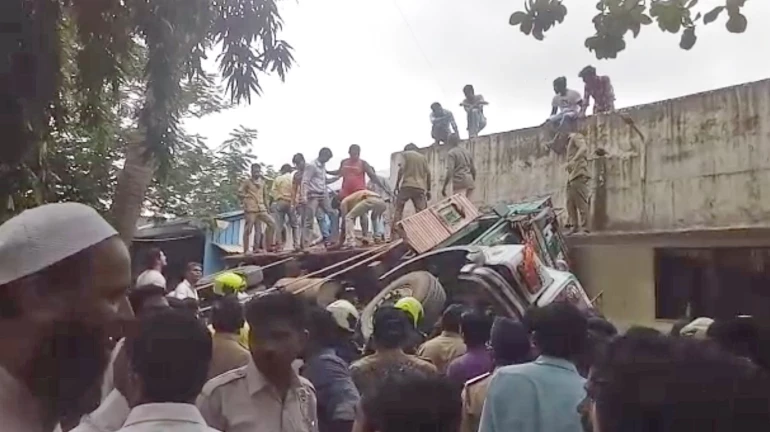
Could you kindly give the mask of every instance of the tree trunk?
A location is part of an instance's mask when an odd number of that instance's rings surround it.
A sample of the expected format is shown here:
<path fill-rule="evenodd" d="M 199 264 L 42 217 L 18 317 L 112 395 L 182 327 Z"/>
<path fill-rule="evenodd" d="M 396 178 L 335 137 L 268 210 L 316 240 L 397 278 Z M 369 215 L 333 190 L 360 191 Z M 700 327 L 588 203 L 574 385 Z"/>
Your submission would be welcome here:
<path fill-rule="evenodd" d="M 114 199 L 110 212 L 113 225 L 125 243 L 130 246 L 136 230 L 136 224 L 141 212 L 146 193 L 155 173 L 156 164 L 153 158 L 148 158 L 145 153 L 146 148 L 141 138 L 131 141 L 126 150 L 126 157 L 124 167 L 118 175 Z"/>

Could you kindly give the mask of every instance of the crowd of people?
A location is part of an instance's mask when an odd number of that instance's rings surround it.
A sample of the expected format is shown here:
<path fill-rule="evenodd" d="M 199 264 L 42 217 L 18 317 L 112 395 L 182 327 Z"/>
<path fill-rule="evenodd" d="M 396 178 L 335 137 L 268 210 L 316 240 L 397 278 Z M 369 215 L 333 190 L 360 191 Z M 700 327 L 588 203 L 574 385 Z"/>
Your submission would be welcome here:
<path fill-rule="evenodd" d="M 382 242 L 398 237 L 399 233 L 393 229 L 402 218 L 405 205 L 411 201 L 416 212 L 426 209 L 431 196 L 432 177 L 427 160 L 414 144 L 408 144 L 400 154 L 399 170 L 395 187 L 385 177 L 377 175 L 372 166 L 361 158 L 361 147 L 355 144 L 350 146 L 347 158 L 342 160 L 337 170 L 326 168 L 333 155 L 329 148 L 321 148 L 317 157 L 308 163 L 302 153 L 295 154 L 291 164 L 284 164 L 268 190 L 266 179 L 259 164 L 251 166 L 251 176 L 240 184 L 238 193 L 244 212 L 245 222 L 242 241 L 245 253 L 284 250 L 291 232 L 292 248 L 297 251 L 308 249 L 315 241 L 314 227 L 317 222 L 323 244 L 327 247 L 335 245 L 350 248 L 358 246 L 355 227 L 360 225 L 363 245 Z M 597 75 L 594 67 L 588 66 L 578 73 L 585 86 L 583 95 L 569 88 L 565 76 L 555 79 L 551 115 L 545 123 L 553 134 L 553 141 L 549 146 L 561 154 L 558 142 L 566 142 L 568 181 L 566 189 L 569 226 L 572 231 L 587 231 L 589 215 L 590 177 L 585 137 L 578 131 L 577 119 L 585 115 L 593 99 L 595 113 L 605 113 L 614 110 L 615 95 L 609 77 Z M 460 144 L 460 134 L 452 112 L 436 102 L 431 105 L 431 134 L 436 145 L 444 144 L 449 147 L 446 157 L 446 170 L 441 188 L 442 196 L 461 194 L 472 199 L 476 184 L 476 166 L 472 153 Z M 487 103 L 482 95 L 477 93 L 471 84 L 463 88 L 464 98 L 461 104 L 467 115 L 468 138 L 476 138 L 487 122 L 483 111 Z M 338 192 L 332 191 L 329 185 L 339 180 L 343 181 Z"/>
<path fill-rule="evenodd" d="M 621 331 L 597 313 L 559 302 L 531 309 L 520 319 L 497 316 L 459 304 L 449 304 L 430 336 L 421 331 L 431 328 L 417 299 L 406 297 L 374 311 L 370 340 L 362 347 L 357 333 L 358 309 L 343 298 L 325 308 L 286 292 L 267 293 L 242 304 L 229 285 L 222 288 L 207 319 L 170 297 L 158 284 L 132 285 L 128 250 L 111 226 L 90 207 L 69 203 L 44 205 L 22 213 L 0 227 L 0 432 L 216 431 L 231 432 L 504 432 L 598 431 L 602 432 L 706 430 L 715 431 L 764 431 L 770 427 L 770 341 L 763 323 L 750 315 L 718 320 L 703 317 L 675 324 L 669 335 L 643 326 Z M 133 316 L 121 315 L 119 305 L 126 296 Z"/>
<path fill-rule="evenodd" d="M 162 271 L 168 260 L 161 249 L 148 250 L 137 280 L 132 282 L 130 254 L 115 230 L 92 208 L 75 203 L 48 204 L 26 211 L 0 225 L 0 432 L 147 432 L 151 431 L 212 432 L 583 432 L 764 431 L 770 428 L 770 334 L 765 322 L 749 315 L 717 320 L 703 317 L 676 322 L 667 334 L 646 326 L 620 330 L 596 311 L 558 302 L 528 310 L 522 318 L 504 317 L 461 304 L 448 304 L 438 323 L 425 322 L 421 301 L 408 296 L 377 308 L 372 317 L 371 335 L 363 341 L 357 304 L 342 297 L 325 307 L 286 292 L 270 292 L 243 303 L 237 293 L 247 285 L 242 277 L 227 272 L 215 280 L 215 299 L 208 316 L 201 316 L 195 286 L 202 274 L 200 263 L 188 263 L 183 280 L 169 292 Z M 331 241 L 330 221 L 339 211 L 341 243 L 355 246 L 354 224 L 359 223 L 366 239 L 369 225 L 382 235 L 391 199 L 396 203 L 390 226 L 401 219 L 406 201 L 423 210 L 432 191 L 427 159 L 411 143 L 403 151 L 395 189 L 375 173 L 354 144 L 338 170 L 326 171 L 332 152 L 324 147 L 310 164 L 298 153 L 273 182 L 268 202 L 264 179 L 257 165 L 240 188 L 248 229 L 266 223 L 265 246 L 273 249 L 285 227 L 292 230 L 295 249 L 308 247 L 314 222 L 319 222 L 324 241 Z M 553 120 L 568 131 L 568 210 L 575 229 L 584 229 L 585 145 L 562 106 L 564 101 L 586 101 L 593 96 L 596 110 L 612 109 L 612 85 L 589 67 L 580 72 L 587 86 L 583 98 L 566 88 L 566 80 L 556 80 Z M 459 146 L 456 134 L 434 130 L 448 146 L 448 170 L 441 190 L 472 196 L 477 172 L 471 154 Z M 483 98 L 465 86 L 470 136 L 484 128 Z M 343 180 L 338 203 L 333 205 L 327 186 L 339 176 Z"/>
<path fill-rule="evenodd" d="M 245 219 L 243 238 L 244 252 L 284 251 L 288 236 L 283 234 L 290 231 L 294 250 L 304 250 L 311 246 L 315 237 L 314 226 L 317 222 L 324 246 L 352 248 L 359 245 L 355 226 L 360 225 L 363 245 L 377 243 L 399 236 L 393 228 L 402 218 L 406 203 L 411 201 L 416 211 L 424 210 L 431 195 L 431 174 L 426 157 L 418 151 L 415 144 L 408 144 L 401 154 L 397 181 L 393 189 L 387 179 L 377 175 L 371 165 L 361 158 L 361 147 L 355 144 L 350 146 L 348 155 L 335 171 L 326 168 L 333 155 L 329 148 L 321 148 L 317 158 L 308 163 L 300 152 L 293 157 L 293 165 L 283 165 L 278 176 L 273 180 L 268 194 L 266 180 L 258 164 L 252 165 L 250 178 L 244 180 L 239 188 Z M 459 145 L 458 137 L 449 138 L 448 166 L 441 194 L 446 197 L 451 183 L 453 194 L 462 193 L 470 198 L 475 186 L 476 169 L 471 153 Z M 335 194 L 328 185 L 342 179 L 341 189 Z M 258 224 L 265 224 L 264 240 Z M 256 240 L 250 249 L 252 235 Z"/>

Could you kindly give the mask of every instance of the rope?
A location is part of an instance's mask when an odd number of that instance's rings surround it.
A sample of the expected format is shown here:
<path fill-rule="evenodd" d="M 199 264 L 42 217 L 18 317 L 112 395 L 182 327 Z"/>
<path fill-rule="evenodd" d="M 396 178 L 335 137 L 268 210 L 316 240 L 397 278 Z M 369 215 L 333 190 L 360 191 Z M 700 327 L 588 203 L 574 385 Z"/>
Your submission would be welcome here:
<path fill-rule="evenodd" d="M 339 271 L 334 273 L 298 290 L 292 293 L 296 295 L 300 294 L 309 289 L 322 284 L 338 276 L 362 265 L 368 263 L 385 254 L 399 245 L 404 241 L 400 239 L 390 244 L 386 245 L 387 248 L 369 257 Z"/>
<path fill-rule="evenodd" d="M 390 244 L 381 245 L 375 248 L 366 250 L 358 254 L 348 258 L 342 261 L 337 262 L 329 266 L 299 277 L 288 283 L 286 286 L 287 287 L 301 280 L 312 277 L 319 274 L 348 263 L 364 256 L 368 254 L 378 252 L 384 249 L 390 250 L 392 245 L 400 244 L 400 240 Z"/>
<path fill-rule="evenodd" d="M 444 88 L 432 63 L 424 50 L 418 40 L 415 32 L 403 11 L 399 5 L 397 0 L 391 0 L 408 29 L 415 45 L 425 61 L 433 76 L 433 79 L 441 92 L 444 99 L 447 100 L 447 93 Z"/>

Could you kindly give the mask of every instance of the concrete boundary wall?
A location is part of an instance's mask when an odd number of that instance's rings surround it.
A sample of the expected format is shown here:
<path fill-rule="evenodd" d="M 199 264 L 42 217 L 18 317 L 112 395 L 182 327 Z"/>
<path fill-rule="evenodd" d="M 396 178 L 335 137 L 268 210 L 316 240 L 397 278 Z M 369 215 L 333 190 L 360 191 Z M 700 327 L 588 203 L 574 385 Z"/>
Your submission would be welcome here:
<path fill-rule="evenodd" d="M 715 228 L 737 226 L 770 226 L 770 79 L 625 109 L 613 114 L 588 117 L 582 124 L 592 155 L 598 149 L 605 149 L 606 157 L 592 156 L 594 175 L 592 181 L 594 213 L 592 223 L 595 230 L 622 231 L 664 230 L 699 227 Z M 529 128 L 480 137 L 463 143 L 474 155 L 478 173 L 475 203 L 479 206 L 552 195 L 557 206 L 564 206 L 563 188 L 566 181 L 565 158 L 545 149 L 545 137 L 539 128 Z M 446 146 L 420 149 L 428 158 L 433 177 L 434 200 L 438 197 L 445 172 Z M 391 156 L 391 179 L 395 180 L 399 153 Z M 628 125 L 623 116 L 631 119 L 638 131 Z"/>

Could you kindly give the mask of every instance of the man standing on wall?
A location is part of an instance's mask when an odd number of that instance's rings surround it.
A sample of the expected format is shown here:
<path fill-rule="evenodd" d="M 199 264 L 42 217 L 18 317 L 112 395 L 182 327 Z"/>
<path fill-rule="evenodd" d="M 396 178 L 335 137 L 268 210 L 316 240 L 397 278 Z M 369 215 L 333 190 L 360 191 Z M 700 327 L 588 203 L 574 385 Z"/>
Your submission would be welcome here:
<path fill-rule="evenodd" d="M 448 140 L 448 145 L 450 149 L 447 155 L 447 170 L 442 189 L 442 196 L 447 197 L 447 187 L 450 181 L 452 182 L 452 194 L 464 194 L 467 198 L 471 199 L 475 188 L 476 171 L 474 161 L 472 155 L 466 148 L 459 146 L 459 140 L 455 135 Z"/>
<path fill-rule="evenodd" d="M 581 114 L 584 116 L 589 106 L 592 97 L 594 100 L 594 114 L 612 112 L 615 108 L 614 104 L 615 100 L 614 90 L 609 76 L 597 76 L 596 69 L 592 66 L 587 66 L 579 72 L 579 77 L 582 78 L 585 85 Z"/>
<path fill-rule="evenodd" d="M 276 226 L 275 222 L 268 212 L 265 202 L 264 191 L 264 179 L 261 170 L 261 165 L 257 164 L 251 164 L 251 177 L 243 181 L 239 187 L 238 194 L 243 207 L 245 220 L 243 238 L 243 249 L 245 254 L 249 253 L 249 246 L 252 233 L 258 221 L 266 224 L 265 236 L 266 238 L 266 247 L 270 250 L 274 249 L 275 241 Z M 261 249 L 259 243 L 255 241 L 254 248 L 254 252 L 258 252 Z"/>
<path fill-rule="evenodd" d="M 409 143 L 401 154 L 401 160 L 399 167 L 394 194 L 396 198 L 395 210 L 391 228 L 391 239 L 395 238 L 395 228 L 397 223 L 401 220 L 406 202 L 411 201 L 414 207 L 415 212 L 419 212 L 427 208 L 427 202 L 431 197 L 430 191 L 431 179 L 431 175 L 426 157 L 417 151 L 418 149 L 415 144 Z"/>
<path fill-rule="evenodd" d="M 461 105 L 465 110 L 467 114 L 467 127 L 469 135 L 469 139 L 477 137 L 479 133 L 486 125 L 487 121 L 483 111 L 483 107 L 488 104 L 480 94 L 476 94 L 473 85 L 466 85 L 463 89 L 465 97 Z"/>
<path fill-rule="evenodd" d="M 568 122 L 569 135 L 567 149 L 567 163 L 566 168 L 568 175 L 568 180 L 566 190 L 566 200 L 569 223 L 571 226 L 569 233 L 580 232 L 587 232 L 588 219 L 590 206 L 589 201 L 590 192 L 589 189 L 590 175 L 588 170 L 587 149 L 586 141 L 584 135 L 578 131 L 575 122 Z"/>

